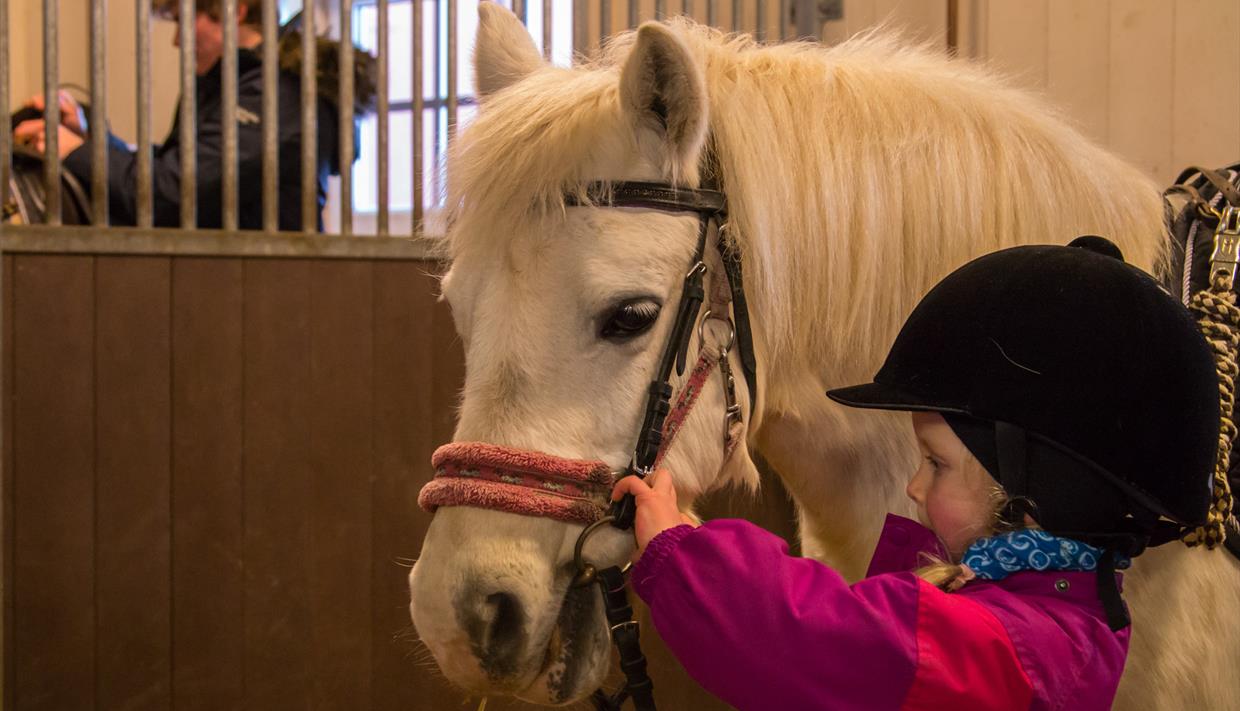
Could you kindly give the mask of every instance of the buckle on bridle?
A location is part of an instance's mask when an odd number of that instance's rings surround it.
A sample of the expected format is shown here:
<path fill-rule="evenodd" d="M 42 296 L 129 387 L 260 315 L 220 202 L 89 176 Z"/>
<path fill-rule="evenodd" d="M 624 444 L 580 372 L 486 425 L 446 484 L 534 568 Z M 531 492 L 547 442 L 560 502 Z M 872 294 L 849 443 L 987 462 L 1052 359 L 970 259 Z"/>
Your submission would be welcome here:
<path fill-rule="evenodd" d="M 634 628 L 639 627 L 639 623 L 635 620 L 627 620 L 610 626 L 609 631 L 610 636 L 614 639 L 616 630 L 620 628 Z"/>
<path fill-rule="evenodd" d="M 1234 285 L 1238 266 L 1240 262 L 1240 207 L 1230 205 L 1218 212 L 1219 221 L 1214 236 L 1214 248 L 1210 258 L 1210 268 L 1212 276 L 1221 271 L 1226 273 L 1229 288 Z"/>
<path fill-rule="evenodd" d="M 728 331 L 728 336 L 724 344 L 721 349 L 723 353 L 730 352 L 735 341 L 736 333 L 735 327 L 731 318 L 727 315 L 714 315 L 711 309 L 707 309 L 699 322 L 697 335 L 699 343 L 699 348 L 703 347 L 705 343 L 704 336 L 704 331 L 706 323 L 711 320 L 718 321 L 726 324 Z"/>

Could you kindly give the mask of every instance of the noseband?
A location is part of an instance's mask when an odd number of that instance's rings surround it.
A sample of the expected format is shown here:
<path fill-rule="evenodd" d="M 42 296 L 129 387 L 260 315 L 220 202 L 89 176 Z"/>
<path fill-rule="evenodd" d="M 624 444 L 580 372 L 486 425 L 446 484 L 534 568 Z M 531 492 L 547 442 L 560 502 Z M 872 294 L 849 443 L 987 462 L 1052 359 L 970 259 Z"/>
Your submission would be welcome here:
<path fill-rule="evenodd" d="M 440 506 L 465 505 L 586 524 L 575 545 L 576 587 L 597 583 L 601 588 L 608 625 L 626 677 L 626 686 L 613 696 L 597 690 L 593 697 L 599 711 L 618 710 L 629 697 L 638 711 L 654 711 L 653 689 L 639 645 L 638 628 L 627 600 L 624 576 L 629 566 L 598 569 L 582 557 L 585 541 L 604 524 L 624 530 L 632 527 L 636 504 L 631 494 L 605 508 L 615 481 L 626 476 L 647 477 L 664 457 L 714 369 L 718 367 L 724 385 L 725 401 L 723 448 L 725 463 L 741 438 L 743 423 L 728 355 L 736 345 L 748 390 L 751 422 L 756 400 L 756 367 L 739 253 L 725 244 L 726 200 L 720 190 L 680 188 L 660 183 L 622 182 L 588 184 L 583 199 L 571 194 L 564 197 L 567 206 L 642 208 L 674 213 L 693 212 L 699 216 L 698 238 L 692 261 L 684 279 L 679 306 L 653 378 L 649 386 L 642 424 L 630 463 L 617 477 L 601 460 L 570 460 L 543 453 L 481 443 L 454 443 L 438 448 L 432 459 L 436 477 L 419 492 L 419 505 L 430 513 Z M 710 305 L 699 325 L 700 356 L 673 407 L 672 369 L 683 376 L 689 344 L 704 302 Z M 727 326 L 727 337 L 714 351 L 707 346 L 705 328 L 712 319 Z M 725 278 L 716 275 L 709 294 L 704 286 L 708 261 L 717 262 Z M 707 255 L 708 241 L 716 252 Z"/>

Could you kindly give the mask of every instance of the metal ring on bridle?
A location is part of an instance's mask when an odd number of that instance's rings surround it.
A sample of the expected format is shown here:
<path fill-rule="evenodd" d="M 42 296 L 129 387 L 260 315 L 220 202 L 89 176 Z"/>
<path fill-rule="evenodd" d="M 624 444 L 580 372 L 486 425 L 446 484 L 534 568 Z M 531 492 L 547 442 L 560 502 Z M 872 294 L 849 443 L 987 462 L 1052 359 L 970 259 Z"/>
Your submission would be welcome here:
<path fill-rule="evenodd" d="M 711 310 L 707 308 L 698 326 L 698 336 L 699 344 L 704 343 L 704 328 L 707 321 L 712 320 L 723 322 L 728 326 L 728 337 L 725 344 L 722 349 L 722 352 L 727 353 L 732 349 L 736 334 L 735 327 L 730 317 L 726 316 L 714 316 Z"/>
<path fill-rule="evenodd" d="M 595 578 L 596 569 L 594 565 L 583 560 L 582 555 L 585 542 L 597 529 L 614 521 L 615 516 L 607 515 L 588 525 L 580 534 L 575 544 L 574 551 L 574 564 L 576 571 L 571 587 L 581 587 L 592 583 Z M 621 573 L 627 573 L 633 564 L 630 560 L 621 569 Z"/>

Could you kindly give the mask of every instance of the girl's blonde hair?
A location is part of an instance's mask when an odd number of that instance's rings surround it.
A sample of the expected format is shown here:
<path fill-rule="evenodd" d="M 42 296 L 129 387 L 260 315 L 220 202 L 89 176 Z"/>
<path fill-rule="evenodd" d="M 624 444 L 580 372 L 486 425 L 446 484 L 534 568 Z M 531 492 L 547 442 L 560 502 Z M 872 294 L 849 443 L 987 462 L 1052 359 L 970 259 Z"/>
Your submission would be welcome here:
<path fill-rule="evenodd" d="M 1030 527 L 1022 520 L 1008 520 L 1009 504 L 1014 500 L 1002 487 L 995 483 L 990 488 L 988 494 L 991 510 L 990 518 L 978 538 Z M 927 564 L 915 570 L 915 574 L 935 586 L 946 591 L 954 591 L 953 585 L 964 576 L 964 566 L 960 563 L 955 563 L 924 553 Z M 995 481 L 986 470 L 966 448 L 963 463 L 971 472 Z"/>

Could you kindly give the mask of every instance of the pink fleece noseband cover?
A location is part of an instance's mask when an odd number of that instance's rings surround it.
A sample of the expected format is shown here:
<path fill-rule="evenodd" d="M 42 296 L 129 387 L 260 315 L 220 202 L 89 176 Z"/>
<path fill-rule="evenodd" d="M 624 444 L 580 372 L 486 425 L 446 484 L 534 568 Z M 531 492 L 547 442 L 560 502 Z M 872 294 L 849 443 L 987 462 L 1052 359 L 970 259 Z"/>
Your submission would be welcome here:
<path fill-rule="evenodd" d="M 612 470 L 603 461 L 569 459 L 534 451 L 478 442 L 458 442 L 442 446 L 432 455 L 434 478 L 419 492 L 418 505 L 432 514 L 439 506 L 469 506 L 553 519 L 572 523 L 591 524 L 606 513 L 614 478 Z M 716 359 L 703 353 L 664 425 L 664 438 L 656 462 L 656 466 L 663 458 L 714 369 Z M 725 448 L 725 460 L 739 438 L 730 431 Z"/>
<path fill-rule="evenodd" d="M 614 477 L 610 469 L 603 461 L 568 459 L 542 453 L 485 443 L 459 442 L 440 446 L 433 455 L 434 479 L 423 487 L 418 498 L 419 506 L 432 514 L 439 506 L 470 506 L 554 519 L 567 522 L 588 524 L 602 518 L 609 500 Z"/>

